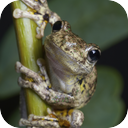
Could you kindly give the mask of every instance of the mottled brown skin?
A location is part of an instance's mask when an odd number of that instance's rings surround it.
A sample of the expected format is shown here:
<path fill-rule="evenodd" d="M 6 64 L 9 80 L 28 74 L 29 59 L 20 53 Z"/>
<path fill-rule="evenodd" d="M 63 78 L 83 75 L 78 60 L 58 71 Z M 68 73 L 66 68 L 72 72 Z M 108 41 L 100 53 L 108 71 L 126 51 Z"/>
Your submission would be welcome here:
<path fill-rule="evenodd" d="M 44 100 L 51 105 L 53 109 L 50 114 L 46 117 L 30 115 L 29 120 L 23 119 L 20 120 L 20 125 L 24 125 L 33 127 L 44 128 L 42 127 L 49 128 L 58 128 L 62 127 L 73 128 L 79 128 L 82 124 L 84 120 L 84 114 L 80 111 L 76 109 L 83 107 L 91 98 L 94 93 L 96 87 L 97 77 L 97 72 L 95 66 L 97 61 L 91 61 L 91 58 L 89 56 L 89 52 L 92 50 L 97 50 L 100 54 L 100 50 L 98 46 L 94 44 L 88 44 L 83 40 L 79 37 L 73 33 L 72 33 L 70 25 L 67 21 L 61 21 L 62 25 L 60 30 L 54 30 L 50 35 L 46 37 L 44 45 L 46 57 L 45 63 L 44 65 L 44 60 L 40 59 L 37 60 L 37 63 L 40 68 L 40 73 L 36 73 L 29 69 L 25 67 L 19 62 L 16 63 L 16 71 L 26 75 L 26 81 L 20 77 L 18 81 L 20 86 L 26 88 L 30 88 L 34 91 Z M 36 3 L 32 0 L 21 0 L 25 3 L 30 7 L 38 12 L 41 12 L 41 14 L 46 14 L 42 11 L 47 9 L 47 2 L 42 0 L 36 0 Z M 36 14 L 31 15 L 27 13 L 29 18 L 34 19 L 38 18 Z M 38 38 L 39 37 L 44 36 L 39 34 Z M 25 13 L 27 12 L 22 12 L 22 16 Z M 43 31 L 41 28 L 38 30 Z M 45 6 L 42 4 L 45 3 Z M 55 20 L 50 20 L 53 21 Z"/>
<path fill-rule="evenodd" d="M 95 66 L 94 66 L 96 62 L 90 62 L 88 58 L 88 52 L 93 49 L 101 51 L 98 49 L 100 48 L 95 45 L 87 45 L 82 39 L 75 35 L 70 31 L 66 31 L 66 30 L 62 28 L 65 27 L 66 28 L 65 24 L 58 32 L 52 32 L 52 34 L 46 37 L 45 43 L 44 45 L 46 57 L 46 61 L 47 69 L 49 74 L 48 76 L 44 66 L 44 60 L 40 59 L 38 59 L 37 63 L 40 68 L 40 74 L 38 74 L 25 67 L 20 63 L 18 62 L 16 63 L 16 67 L 17 71 L 23 73 L 28 77 L 33 79 L 33 81 L 23 80 L 21 77 L 19 80 L 19 85 L 26 88 L 30 88 L 36 92 L 39 96 L 53 107 L 53 115 L 56 115 L 58 121 L 57 121 L 59 125 L 56 125 L 56 127 L 61 127 L 66 126 L 67 124 L 71 124 L 66 127 L 75 128 L 79 127 L 81 126 L 84 119 L 84 116 L 82 112 L 76 109 L 80 108 L 87 104 L 87 103 L 91 98 L 94 93 L 96 85 L 97 79 L 97 72 Z M 64 47 L 67 47 L 67 43 L 69 46 L 69 40 L 73 42 L 70 42 L 70 44 L 69 51 L 76 49 L 80 45 L 80 41 L 82 41 L 84 48 L 82 46 L 79 50 L 78 48 L 75 55 L 78 58 L 74 58 L 74 54 L 70 54 L 66 51 L 65 51 Z M 41 126 L 45 124 L 49 125 L 45 127 L 51 127 L 52 122 L 51 124 L 47 123 L 46 119 L 43 119 L 44 123 L 37 121 L 36 125 Z M 26 120 L 22 119 L 21 119 L 20 123 L 29 126 L 29 124 Z M 61 45 L 57 45 L 61 42 L 60 44 L 62 44 L 62 40 L 66 40 L 65 44 Z M 78 56 L 82 48 L 83 54 L 83 56 Z M 70 109 L 73 109 L 71 113 L 70 114 L 65 112 L 65 110 L 70 111 Z M 55 121 L 51 119 L 48 115 L 47 120 L 54 122 Z M 85 62 L 83 63 L 79 62 L 80 57 Z M 71 37 L 74 37 L 78 39 L 72 41 Z M 32 126 L 34 126 L 33 120 L 31 121 L 30 121 Z M 71 43 L 75 43 L 75 46 L 72 47 Z M 68 22 L 66 21 L 62 21 L 63 24 Z M 68 123 L 61 123 L 63 122 L 67 121 L 66 122 Z M 59 42 L 55 42 L 53 41 L 59 41 Z M 61 35 L 61 34 L 61 33 L 65 35 Z M 61 108 L 61 112 L 59 112 L 60 110 Z"/>
<path fill-rule="evenodd" d="M 96 49 L 100 51 L 100 48 L 95 44 L 88 44 L 82 39 L 73 33 L 72 34 L 71 28 L 68 22 L 67 21 L 63 21 L 61 30 L 60 30 L 56 32 L 52 32 L 52 34 L 46 37 L 46 38 L 44 46 L 47 53 L 47 50 L 50 50 L 50 53 L 48 53 L 54 55 L 58 60 L 60 57 L 60 56 L 59 54 L 58 56 L 58 52 L 54 53 L 54 50 L 58 51 L 61 50 L 63 50 L 59 52 L 62 56 L 66 56 L 65 57 L 63 57 L 67 59 L 67 61 L 59 62 L 60 63 L 63 65 L 69 65 L 65 62 L 69 61 L 68 60 L 72 60 L 72 62 L 73 66 L 67 66 L 70 67 L 66 70 L 69 70 L 74 73 L 81 74 L 81 73 L 85 74 L 86 72 L 90 73 L 95 64 L 94 62 L 93 64 L 87 61 L 88 53 L 89 49 Z M 84 51 L 87 50 L 86 52 Z M 61 61 L 60 59 L 59 61 Z"/>
<path fill-rule="evenodd" d="M 74 103 L 71 104 L 68 108 L 72 107 L 76 108 L 80 108 L 84 106 L 89 101 L 93 94 L 95 90 L 97 79 L 97 72 L 95 66 L 94 66 L 96 62 L 92 63 L 88 61 L 88 52 L 93 49 L 100 50 L 98 46 L 94 44 L 88 44 L 83 40 L 73 33 L 72 34 L 71 28 L 68 22 L 66 21 L 62 21 L 62 28 L 58 31 L 53 31 L 51 35 L 47 36 L 44 44 L 45 50 L 48 66 L 49 76 L 51 81 L 52 87 L 53 90 L 69 94 L 75 98 Z M 64 109 L 66 106 L 63 107 L 58 105 L 54 107 L 56 107 L 60 109 Z M 81 55 L 82 52 L 82 57 Z"/>

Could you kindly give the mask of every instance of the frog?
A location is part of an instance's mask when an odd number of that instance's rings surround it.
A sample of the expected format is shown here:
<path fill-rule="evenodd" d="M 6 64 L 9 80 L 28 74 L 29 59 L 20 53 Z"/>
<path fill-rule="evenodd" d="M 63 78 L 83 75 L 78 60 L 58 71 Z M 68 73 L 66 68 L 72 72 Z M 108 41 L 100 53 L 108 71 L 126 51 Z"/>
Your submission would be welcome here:
<path fill-rule="evenodd" d="M 39 116 L 31 114 L 29 115 L 28 119 L 20 119 L 20 126 L 24 125 L 29 127 L 50 128 L 78 128 L 82 125 L 84 120 L 84 116 L 83 112 L 78 109 L 82 108 L 89 102 L 95 91 L 97 82 L 97 71 L 95 66 L 101 55 L 101 51 L 98 45 L 92 43 L 88 44 L 82 39 L 77 35 L 72 32 L 71 26 L 67 21 L 61 20 L 57 17 L 56 19 L 52 20 L 52 33 L 46 37 L 44 42 L 45 56 L 45 60 L 41 58 L 37 59 L 37 64 L 40 70 L 39 73 L 34 72 L 23 65 L 19 62 L 16 62 L 16 71 L 19 73 L 23 73 L 27 78 L 31 78 L 33 80 L 25 79 L 19 76 L 18 83 L 22 88 L 28 88 L 32 89 L 35 93 L 39 95 L 42 100 L 43 100 L 51 106 L 52 106 L 52 109 L 48 108 L 47 110 L 48 114 L 47 116 Z M 21 0 L 29 6 L 35 9 L 32 5 L 34 0 Z M 49 18 L 44 18 L 44 23 L 48 22 L 50 18 L 50 13 L 46 12 L 43 16 L 46 17 L 47 14 Z M 37 39 L 43 36 L 41 28 L 39 33 L 37 30 Z M 44 0 L 37 0 L 36 4 L 40 5 L 40 2 L 44 2 Z M 34 15 L 33 17 L 38 15 L 36 14 L 31 14 L 28 12 L 30 16 Z M 22 16 L 17 18 L 23 18 L 24 11 L 22 12 Z"/>

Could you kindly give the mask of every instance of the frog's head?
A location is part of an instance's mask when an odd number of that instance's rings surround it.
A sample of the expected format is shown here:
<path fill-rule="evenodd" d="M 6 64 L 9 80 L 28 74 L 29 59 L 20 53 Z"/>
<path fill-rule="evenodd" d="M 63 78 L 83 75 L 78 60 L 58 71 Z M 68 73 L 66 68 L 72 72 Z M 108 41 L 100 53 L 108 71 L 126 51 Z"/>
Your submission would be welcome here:
<path fill-rule="evenodd" d="M 52 30 L 52 34 L 46 37 L 45 44 L 44 43 L 45 47 L 46 55 L 48 59 L 49 63 L 52 63 L 52 66 L 57 69 L 62 71 L 69 72 L 75 74 L 79 74 L 83 73 L 87 74 L 91 72 L 94 66 L 100 57 L 101 53 L 100 49 L 97 45 L 93 44 L 88 44 L 83 40 L 79 37 L 73 33 L 72 33 L 70 24 L 66 21 L 57 21 L 53 26 Z"/>

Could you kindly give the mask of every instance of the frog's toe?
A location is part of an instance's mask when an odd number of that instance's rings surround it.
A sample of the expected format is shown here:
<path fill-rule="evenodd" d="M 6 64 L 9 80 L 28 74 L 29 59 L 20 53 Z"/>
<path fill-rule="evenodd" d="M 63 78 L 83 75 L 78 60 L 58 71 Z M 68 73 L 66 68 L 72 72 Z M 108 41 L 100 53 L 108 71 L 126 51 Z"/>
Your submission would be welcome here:
<path fill-rule="evenodd" d="M 45 66 L 45 60 L 41 58 L 38 58 L 37 61 L 37 65 L 40 67 Z"/>
<path fill-rule="evenodd" d="M 31 114 L 28 116 L 28 120 L 31 121 L 33 120 L 34 114 Z"/>
<path fill-rule="evenodd" d="M 38 127 L 53 128 L 60 128 L 60 127 L 56 119 L 54 118 L 45 117 L 41 116 L 36 116 L 32 115 L 33 120 L 29 121 L 31 120 L 21 119 L 20 118 L 19 125 L 22 126 L 30 126 L 34 128 L 35 126 L 37 128 Z"/>
<path fill-rule="evenodd" d="M 29 124 L 29 127 L 30 125 L 29 121 L 25 120 L 26 119 L 21 118 L 19 122 L 19 126 L 24 126 Z"/>
<path fill-rule="evenodd" d="M 18 85 L 22 87 L 27 88 L 31 87 L 31 85 L 32 83 L 23 79 L 21 78 L 23 77 L 19 77 L 18 80 Z"/>
<path fill-rule="evenodd" d="M 39 90 L 38 83 L 37 85 L 34 83 L 27 80 L 25 80 L 20 77 L 19 76 L 18 82 L 19 86 L 20 86 L 24 88 L 29 88 L 33 89 L 38 92 Z"/>
<path fill-rule="evenodd" d="M 22 73 L 26 75 L 27 78 L 28 76 L 28 79 L 27 80 L 31 82 L 35 81 L 36 82 L 39 84 L 40 83 L 43 81 L 39 74 L 31 70 L 24 66 L 19 62 L 16 62 L 15 68 L 18 73 Z"/>
<path fill-rule="evenodd" d="M 45 67 L 45 61 L 41 58 L 40 57 L 37 61 L 37 65 L 39 66 L 41 74 L 45 77 L 45 81 L 49 81 L 49 80 Z"/>
<path fill-rule="evenodd" d="M 84 115 L 83 112 L 82 112 L 79 110 L 74 110 L 72 114 L 72 117 L 71 128 L 80 128 L 80 127 L 83 123 L 84 119 Z"/>
<path fill-rule="evenodd" d="M 17 73 L 20 73 L 21 72 L 20 69 L 22 66 L 22 65 L 18 60 L 15 65 L 15 69 Z"/>
<path fill-rule="evenodd" d="M 22 2 L 23 2 L 31 8 L 35 10 L 39 11 L 41 7 L 40 6 L 39 2 L 37 2 L 33 0 L 22 0 Z"/>
<path fill-rule="evenodd" d="M 45 6 L 47 6 L 47 0 L 40 0 L 41 3 Z"/>
<path fill-rule="evenodd" d="M 42 37 L 40 27 L 37 27 L 36 30 L 36 34 L 37 32 L 36 38 L 41 39 Z"/>
<path fill-rule="evenodd" d="M 39 18 L 41 19 L 37 22 L 37 25 L 40 26 L 36 28 L 36 32 L 37 32 L 36 38 L 40 39 L 40 38 L 44 37 L 44 31 L 48 22 L 48 21 L 43 18 L 44 19 Z"/>
<path fill-rule="evenodd" d="M 13 12 L 13 17 L 16 18 L 20 18 L 21 16 L 21 12 L 23 12 L 19 9 L 15 9 Z"/>
<path fill-rule="evenodd" d="M 43 19 L 42 18 L 40 14 L 36 15 L 32 14 L 34 13 L 30 11 L 24 11 L 19 9 L 15 9 L 13 12 L 13 17 L 16 18 L 28 18 L 34 20 L 36 23 L 36 21 L 39 22 Z"/>

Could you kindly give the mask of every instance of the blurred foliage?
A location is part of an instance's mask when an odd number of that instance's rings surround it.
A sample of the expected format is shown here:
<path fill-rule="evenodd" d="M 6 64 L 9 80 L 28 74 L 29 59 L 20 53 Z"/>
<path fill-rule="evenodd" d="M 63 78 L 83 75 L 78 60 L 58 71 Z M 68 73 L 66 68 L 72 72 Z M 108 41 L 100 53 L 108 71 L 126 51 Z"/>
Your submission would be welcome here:
<path fill-rule="evenodd" d="M 20 59 L 18 57 L 18 52 L 16 42 L 16 40 L 14 28 L 12 25 L 11 28 L 7 31 L 5 36 L 3 37 L 2 44 L 0 48 L 0 98 L 7 98 L 18 93 L 20 89 L 17 85 L 17 79 L 16 79 L 19 74 L 17 74 L 14 67 L 15 67 L 15 62 Z"/>
<path fill-rule="evenodd" d="M 76 34 L 77 34 L 88 43 L 94 43 L 100 46 L 101 49 L 103 50 L 117 43 L 128 35 L 128 26 L 127 15 L 125 11 L 119 4 L 112 1 L 106 0 L 79 0 L 81 1 L 75 0 L 51 0 L 49 4 L 51 11 L 52 9 L 55 13 L 56 11 L 58 15 L 61 16 L 61 19 L 66 20 L 71 24 L 73 32 Z M 61 8 L 61 9 L 59 8 L 60 6 Z"/>
<path fill-rule="evenodd" d="M 18 122 L 19 124 L 20 115 L 18 107 L 16 110 L 12 112 L 12 113 L 9 117 L 7 122 L 9 123 L 7 124 L 11 124 L 11 125 L 16 127 L 23 128 L 27 128 L 25 126 L 21 126 L 19 127 L 18 124 L 19 126 Z"/>
<path fill-rule="evenodd" d="M 102 66 L 98 66 L 98 81 L 96 91 L 90 102 L 83 108 L 81 109 L 84 113 L 85 117 L 84 126 L 83 124 L 82 128 L 109 128 L 110 126 L 114 126 L 118 124 L 120 122 L 120 118 L 122 117 L 124 106 L 122 101 L 120 97 L 121 92 L 123 88 L 123 82 L 122 78 L 118 72 L 114 69 L 110 67 Z"/>
<path fill-rule="evenodd" d="M 57 13 L 62 19 L 66 20 L 71 24 L 73 32 L 77 34 L 82 38 L 88 43 L 95 43 L 99 45 L 102 51 L 117 43 L 127 36 L 128 36 L 128 25 L 127 16 L 123 8 L 118 4 L 114 2 L 111 2 L 107 0 L 80 0 L 82 1 L 74 0 L 50 0 L 49 3 L 50 9 Z M 84 124 L 81 128 L 107 128 L 111 126 L 117 125 L 121 120 L 124 113 L 125 108 L 123 102 L 120 97 L 122 91 L 123 85 L 123 81 L 121 76 L 117 70 L 110 67 L 100 66 L 98 68 L 98 82 L 96 91 L 92 99 L 82 110 L 85 115 L 85 119 Z M 17 82 L 18 74 L 15 72 L 14 67 L 15 63 L 18 59 L 18 55 L 16 43 L 16 39 L 14 29 L 12 25 L 3 38 L 2 43 L 0 50 L 0 99 L 6 99 L 19 93 L 20 88 L 18 87 Z M 18 121 L 20 117 L 19 114 L 18 107 L 17 110 L 11 114 L 9 119 L 7 122 L 14 126 L 18 126 Z M 51 33 L 51 29 L 48 25 L 45 32 L 45 36 Z"/>

